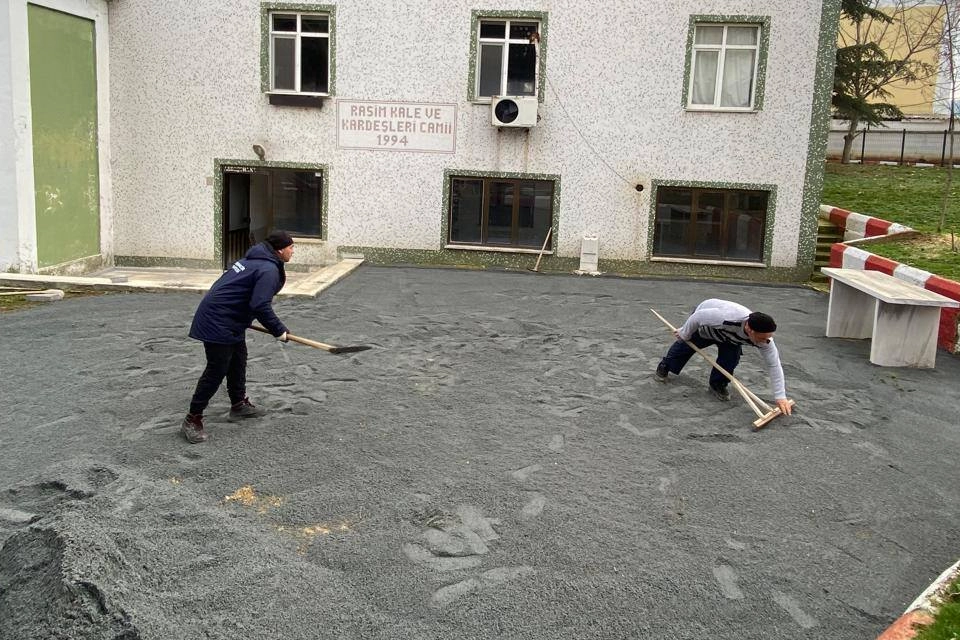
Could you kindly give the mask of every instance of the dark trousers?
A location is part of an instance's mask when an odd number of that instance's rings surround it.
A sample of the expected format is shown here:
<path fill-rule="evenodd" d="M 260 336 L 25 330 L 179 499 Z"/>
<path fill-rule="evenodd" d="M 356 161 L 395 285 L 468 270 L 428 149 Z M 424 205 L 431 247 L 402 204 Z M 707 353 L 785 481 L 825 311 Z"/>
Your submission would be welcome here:
<path fill-rule="evenodd" d="M 716 345 L 718 350 L 716 361 L 722 368 L 732 375 L 740 360 L 742 353 L 742 345 L 714 342 L 695 333 L 690 342 L 702 350 L 707 346 Z M 678 339 L 674 343 L 660 363 L 665 364 L 669 371 L 675 374 L 679 374 L 688 361 L 696 352 L 682 340 Z M 712 366 L 709 381 L 711 386 L 725 388 L 729 380 Z"/>
<path fill-rule="evenodd" d="M 198 382 L 190 404 L 190 414 L 201 415 L 225 378 L 227 382 L 227 390 L 232 405 L 246 398 L 245 384 L 246 380 L 247 348 L 245 341 L 234 344 L 220 344 L 203 342 L 207 361 L 206 366 Z"/>

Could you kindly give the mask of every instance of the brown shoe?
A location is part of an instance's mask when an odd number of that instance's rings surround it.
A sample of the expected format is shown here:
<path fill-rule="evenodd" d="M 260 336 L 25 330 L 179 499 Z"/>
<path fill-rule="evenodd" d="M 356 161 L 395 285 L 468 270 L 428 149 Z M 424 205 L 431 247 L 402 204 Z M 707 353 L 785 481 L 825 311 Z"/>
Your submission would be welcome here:
<path fill-rule="evenodd" d="M 204 430 L 202 415 L 188 414 L 181 423 L 181 431 L 187 441 L 192 444 L 199 443 L 206 441 L 208 437 Z"/>
<path fill-rule="evenodd" d="M 228 420 L 234 422 L 248 418 L 261 417 L 266 414 L 266 411 L 252 404 L 246 396 L 241 401 L 231 406 Z"/>

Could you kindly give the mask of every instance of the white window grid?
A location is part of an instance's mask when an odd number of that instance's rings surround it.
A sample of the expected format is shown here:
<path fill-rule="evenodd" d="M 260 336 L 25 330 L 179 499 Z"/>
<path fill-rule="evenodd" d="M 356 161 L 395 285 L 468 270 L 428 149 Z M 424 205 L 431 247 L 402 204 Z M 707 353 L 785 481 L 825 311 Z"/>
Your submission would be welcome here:
<path fill-rule="evenodd" d="M 761 33 L 761 26 L 747 23 L 731 23 L 727 24 L 706 22 L 695 25 L 695 30 L 704 27 L 723 27 L 723 35 L 721 44 L 696 44 L 696 32 L 693 39 L 688 90 L 688 109 L 698 110 L 750 111 L 754 109 L 756 98 L 757 71 L 759 66 Z M 746 107 L 731 107 L 721 106 L 721 92 L 723 87 L 724 67 L 726 56 L 726 51 L 735 49 L 754 51 L 751 87 L 750 88 L 750 104 Z M 696 54 L 702 51 L 718 51 L 718 65 L 715 81 L 715 91 L 712 104 L 696 104 L 692 102 L 694 90 Z M 756 34 L 755 44 L 749 45 L 728 44 L 728 31 L 730 27 L 743 28 L 753 28 Z"/>
<path fill-rule="evenodd" d="M 518 22 L 526 24 L 536 24 L 538 33 L 541 29 L 540 21 L 533 19 L 492 19 L 486 18 L 478 21 L 477 26 L 477 63 L 475 87 L 475 94 L 480 101 L 491 101 L 490 96 L 480 96 L 480 70 L 481 48 L 482 44 L 499 44 L 503 45 L 500 75 L 500 90 L 497 95 L 502 96 L 506 95 L 506 88 L 509 57 L 509 45 L 514 44 L 530 45 L 530 41 L 525 38 L 510 38 L 511 22 Z M 505 23 L 505 38 L 480 37 L 481 30 L 484 23 Z M 539 86 L 539 64 L 535 67 L 534 86 Z M 537 47 L 537 54 L 539 59 L 539 47 Z"/>
<path fill-rule="evenodd" d="M 312 95 L 327 95 L 326 93 L 306 92 L 301 92 L 301 54 L 302 48 L 301 43 L 303 38 L 323 38 L 329 40 L 329 26 L 327 33 L 307 32 L 302 31 L 302 17 L 312 18 L 316 17 L 327 18 L 329 24 L 330 15 L 323 13 L 303 13 L 287 11 L 275 11 L 269 13 L 268 17 L 270 26 L 270 82 L 271 92 L 278 93 L 292 93 Z M 295 39 L 294 90 L 276 89 L 274 85 L 275 80 L 273 72 L 276 58 L 275 51 L 275 43 L 278 38 Z M 296 16 L 297 31 L 286 31 L 274 29 L 274 15 Z M 327 54 L 327 68 L 330 69 L 330 48 L 328 43 Z"/>

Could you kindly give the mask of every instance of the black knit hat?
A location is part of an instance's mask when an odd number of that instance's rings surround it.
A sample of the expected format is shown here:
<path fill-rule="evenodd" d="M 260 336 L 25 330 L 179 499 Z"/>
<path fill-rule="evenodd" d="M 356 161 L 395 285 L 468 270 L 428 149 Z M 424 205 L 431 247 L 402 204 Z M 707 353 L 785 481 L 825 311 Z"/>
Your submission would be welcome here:
<path fill-rule="evenodd" d="M 747 321 L 750 328 L 757 333 L 772 333 L 776 331 L 777 325 L 771 316 L 761 312 L 753 312 L 748 317 Z"/>
<path fill-rule="evenodd" d="M 293 239 L 287 231 L 277 230 L 267 236 L 266 241 L 274 250 L 279 251 L 293 244 Z"/>

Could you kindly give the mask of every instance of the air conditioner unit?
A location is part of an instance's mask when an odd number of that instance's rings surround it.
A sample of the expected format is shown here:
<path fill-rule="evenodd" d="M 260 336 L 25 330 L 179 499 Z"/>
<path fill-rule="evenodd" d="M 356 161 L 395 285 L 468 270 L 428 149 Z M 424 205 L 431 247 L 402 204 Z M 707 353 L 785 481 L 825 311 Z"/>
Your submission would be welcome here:
<path fill-rule="evenodd" d="M 494 126 L 501 127 L 534 127 L 537 122 L 538 101 L 536 96 L 493 96 L 491 104 L 491 121 Z"/>

